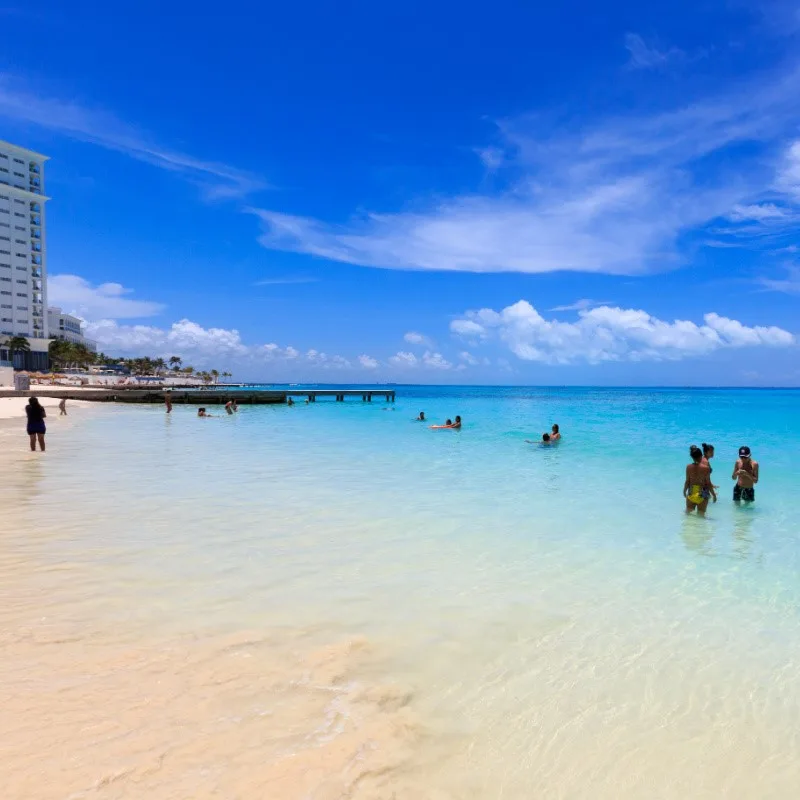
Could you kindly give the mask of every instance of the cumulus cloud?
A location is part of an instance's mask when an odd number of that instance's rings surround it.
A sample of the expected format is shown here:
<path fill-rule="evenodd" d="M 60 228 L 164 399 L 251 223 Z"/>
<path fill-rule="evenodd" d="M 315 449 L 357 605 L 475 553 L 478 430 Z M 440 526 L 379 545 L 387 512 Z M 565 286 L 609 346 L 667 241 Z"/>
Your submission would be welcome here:
<path fill-rule="evenodd" d="M 398 353 L 390 357 L 389 361 L 392 365 L 400 367 L 415 367 L 418 363 L 418 359 L 413 353 L 406 351 L 399 351 Z"/>
<path fill-rule="evenodd" d="M 157 315 L 165 308 L 159 303 L 134 299 L 130 296 L 133 292 L 118 283 L 109 282 L 94 286 L 84 279 L 76 275 L 63 274 L 50 276 L 47 283 L 48 293 L 48 302 L 52 305 L 60 307 L 65 311 L 83 318 L 123 319 L 138 318 Z"/>
<path fill-rule="evenodd" d="M 409 331 L 404 336 L 404 341 L 411 344 L 430 346 L 432 341 L 428 337 L 421 333 L 413 331 Z"/>
<path fill-rule="evenodd" d="M 240 368 L 245 366 L 254 370 L 265 364 L 327 369 L 349 369 L 355 366 L 349 359 L 340 355 L 331 355 L 312 348 L 303 353 L 294 347 L 271 343 L 250 345 L 243 342 L 239 330 L 214 327 L 206 328 L 188 319 L 183 319 L 166 328 L 146 325 L 125 325 L 111 319 L 85 323 L 86 335 L 98 342 L 99 348 L 113 355 L 128 356 L 148 355 L 165 357 L 177 354 L 194 366 L 216 365 L 234 363 Z M 358 369 L 374 369 L 378 362 L 368 356 L 360 356 L 357 362 Z"/>
<path fill-rule="evenodd" d="M 467 312 L 464 318 L 451 322 L 451 329 L 458 334 L 469 323 L 470 335 L 475 336 L 475 329 L 480 329 L 482 339 L 494 338 L 502 342 L 520 359 L 550 364 L 566 364 L 583 362 L 680 360 L 689 357 L 705 355 L 724 348 L 763 347 L 787 347 L 795 344 L 795 335 L 775 326 L 745 326 L 741 322 L 713 313 L 705 314 L 702 324 L 683 320 L 663 321 L 643 311 L 605 306 L 581 311 L 573 323 L 546 319 L 527 301 L 522 300 L 499 311 L 488 309 Z"/>
<path fill-rule="evenodd" d="M 366 354 L 358 355 L 358 360 L 361 366 L 366 369 L 370 370 L 374 370 L 379 366 L 379 362 L 374 358 Z"/>
<path fill-rule="evenodd" d="M 459 355 L 460 360 L 467 364 L 471 366 L 475 366 L 479 363 L 477 358 L 467 351 L 461 351 Z"/>
<path fill-rule="evenodd" d="M 757 281 L 764 289 L 794 295 L 800 295 L 800 267 L 794 266 L 790 266 L 786 268 L 784 277 L 780 278 L 762 278 Z"/>
<path fill-rule="evenodd" d="M 436 352 L 426 351 L 422 357 L 422 362 L 424 366 L 434 369 L 445 370 L 449 370 L 453 368 L 453 364 L 444 358 L 441 353 Z"/>
<path fill-rule="evenodd" d="M 557 311 L 561 312 L 570 311 L 580 311 L 603 305 L 608 305 L 610 301 L 597 301 L 590 299 L 579 299 L 573 303 L 564 305 L 557 306 L 552 308 L 551 311 Z"/>

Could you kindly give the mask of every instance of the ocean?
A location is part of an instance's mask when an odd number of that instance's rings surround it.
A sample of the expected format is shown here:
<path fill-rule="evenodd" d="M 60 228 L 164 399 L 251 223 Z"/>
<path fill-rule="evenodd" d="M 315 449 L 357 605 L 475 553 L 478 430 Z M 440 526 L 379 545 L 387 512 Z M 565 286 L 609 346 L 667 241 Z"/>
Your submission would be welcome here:
<path fill-rule="evenodd" d="M 1 524 L 4 649 L 0 729 L 12 733 L 0 769 L 9 798 L 264 798 L 268 800 L 527 798 L 789 798 L 800 794 L 800 663 L 800 516 L 794 501 L 800 455 L 800 392 L 790 390 L 419 387 L 397 387 L 397 402 L 323 399 L 293 406 L 241 406 L 238 415 L 200 420 L 194 407 L 106 407 L 75 411 L 70 425 L 51 425 L 46 455 L 26 454 L 2 476 L 12 511 Z M 704 519 L 685 515 L 682 490 L 689 445 L 715 444 L 713 480 L 720 496 Z M 740 445 L 749 445 L 762 468 L 754 505 L 733 505 L 731 473 Z M 431 424 L 461 415 L 462 431 L 434 430 L 414 419 L 421 410 Z M 557 422 L 564 438 L 554 448 L 530 445 Z M 26 445 L 4 430 L 2 448 Z"/>

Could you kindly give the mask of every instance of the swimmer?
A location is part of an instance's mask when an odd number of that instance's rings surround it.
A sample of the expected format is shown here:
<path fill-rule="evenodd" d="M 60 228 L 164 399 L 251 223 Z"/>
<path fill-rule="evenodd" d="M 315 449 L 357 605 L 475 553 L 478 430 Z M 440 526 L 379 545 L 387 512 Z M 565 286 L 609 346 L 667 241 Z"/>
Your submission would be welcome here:
<path fill-rule="evenodd" d="M 739 457 L 734 466 L 732 477 L 736 482 L 733 491 L 733 500 L 738 504 L 743 500 L 748 503 L 755 501 L 755 485 L 759 479 L 759 463 L 752 459 L 750 449 L 747 445 L 739 448 Z"/>
<path fill-rule="evenodd" d="M 708 467 L 709 471 L 709 478 L 713 472 L 713 469 L 710 464 L 710 459 L 714 457 L 715 453 L 715 449 L 713 445 L 703 442 L 701 446 L 703 454 L 703 458 L 701 464 Z M 719 488 L 716 484 L 714 488 Z"/>
<path fill-rule="evenodd" d="M 462 425 L 461 417 L 457 415 L 456 415 L 454 423 L 450 426 L 454 429 L 461 429 Z"/>
<path fill-rule="evenodd" d="M 551 435 L 545 432 L 542 436 L 542 444 L 547 445 L 551 444 Z"/>
<path fill-rule="evenodd" d="M 425 418 L 425 413 L 424 411 L 420 411 L 418 416 L 415 421 L 426 421 Z"/>
<path fill-rule="evenodd" d="M 289 406 L 293 406 L 294 404 L 294 402 L 291 396 L 287 397 L 287 405 Z"/>
<path fill-rule="evenodd" d="M 561 436 L 559 429 L 559 424 L 552 424 L 552 432 L 550 436 L 551 443 L 560 440 Z"/>
<path fill-rule="evenodd" d="M 225 404 L 225 410 L 228 415 L 232 415 L 234 413 L 233 408 L 233 402 L 234 401 L 230 400 Z"/>
<path fill-rule="evenodd" d="M 235 398 L 232 401 L 232 412 L 237 413 L 239 409 L 238 404 Z"/>
<path fill-rule="evenodd" d="M 693 444 L 690 448 L 691 464 L 687 465 L 683 495 L 686 501 L 686 512 L 690 513 L 696 509 L 699 516 L 704 516 L 706 511 L 710 496 L 716 504 L 717 497 L 710 479 L 709 467 L 702 464 L 703 454 L 702 450 Z"/>
<path fill-rule="evenodd" d="M 201 418 L 211 418 L 215 415 L 212 415 L 208 414 L 205 407 L 198 408 L 198 412 L 197 416 Z"/>

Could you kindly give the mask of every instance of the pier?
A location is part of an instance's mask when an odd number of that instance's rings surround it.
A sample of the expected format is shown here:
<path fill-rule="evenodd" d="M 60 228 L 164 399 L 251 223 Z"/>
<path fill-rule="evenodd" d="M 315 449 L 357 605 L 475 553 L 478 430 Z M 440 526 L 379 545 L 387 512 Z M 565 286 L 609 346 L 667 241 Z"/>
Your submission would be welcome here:
<path fill-rule="evenodd" d="M 396 396 L 395 390 L 387 388 L 355 388 L 343 389 L 291 388 L 285 389 L 255 390 L 244 388 L 188 389 L 143 388 L 103 387 L 78 389 L 71 387 L 45 386 L 35 386 L 28 391 L 0 390 L 0 397 L 27 397 L 33 395 L 99 402 L 109 402 L 149 404 L 164 403 L 167 393 L 174 405 L 188 404 L 197 405 L 223 405 L 232 399 L 241 405 L 286 404 L 289 398 L 297 398 L 313 403 L 319 398 L 331 398 L 337 402 L 344 402 L 347 397 L 359 398 L 363 402 L 372 402 L 373 396 L 394 403 Z"/>

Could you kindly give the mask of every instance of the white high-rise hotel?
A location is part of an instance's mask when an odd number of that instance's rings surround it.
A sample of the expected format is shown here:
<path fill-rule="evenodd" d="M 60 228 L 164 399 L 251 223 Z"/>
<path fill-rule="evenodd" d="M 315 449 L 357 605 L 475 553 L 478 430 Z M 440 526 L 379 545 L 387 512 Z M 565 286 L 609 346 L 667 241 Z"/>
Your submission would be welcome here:
<path fill-rule="evenodd" d="M 48 198 L 44 195 L 44 163 L 48 157 L 0 140 L 0 340 L 7 336 L 22 336 L 28 339 L 31 347 L 30 366 L 37 369 L 46 365 L 49 340 L 46 287 L 45 204 Z"/>

